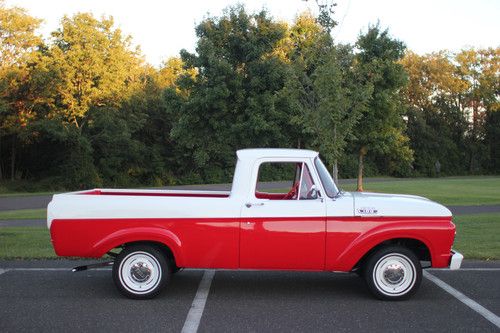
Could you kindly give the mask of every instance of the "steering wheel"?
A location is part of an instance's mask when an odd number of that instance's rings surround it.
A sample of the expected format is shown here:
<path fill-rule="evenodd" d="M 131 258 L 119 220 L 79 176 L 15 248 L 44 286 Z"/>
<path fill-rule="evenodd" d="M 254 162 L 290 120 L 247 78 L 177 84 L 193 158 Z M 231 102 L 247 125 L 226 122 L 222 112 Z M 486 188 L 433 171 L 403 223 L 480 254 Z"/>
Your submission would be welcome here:
<path fill-rule="evenodd" d="M 293 198 L 297 193 L 299 185 L 299 182 L 295 182 L 291 189 L 283 198 L 285 200 L 289 200 Z"/>

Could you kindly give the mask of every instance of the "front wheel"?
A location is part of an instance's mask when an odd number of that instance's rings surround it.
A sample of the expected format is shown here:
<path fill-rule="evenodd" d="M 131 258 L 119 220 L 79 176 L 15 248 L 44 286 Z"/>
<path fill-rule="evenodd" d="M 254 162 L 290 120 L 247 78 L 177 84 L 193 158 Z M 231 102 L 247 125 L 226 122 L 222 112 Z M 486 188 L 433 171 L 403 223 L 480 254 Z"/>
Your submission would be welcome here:
<path fill-rule="evenodd" d="M 133 245 L 124 249 L 116 258 L 113 267 L 113 280 L 118 290 L 124 295 L 130 298 L 137 299 L 147 299 L 155 297 L 169 281 L 171 272 L 168 261 L 162 253 L 156 247 L 147 245 Z"/>
<path fill-rule="evenodd" d="M 369 288 L 373 295 L 378 298 L 384 300 L 402 300 L 407 299 L 413 295 L 419 287 L 422 279 L 422 270 L 420 262 L 414 253 L 410 250 L 406 248 L 398 246 L 393 246 L 380 249 L 372 254 L 365 263 L 364 270 L 364 277 Z"/>

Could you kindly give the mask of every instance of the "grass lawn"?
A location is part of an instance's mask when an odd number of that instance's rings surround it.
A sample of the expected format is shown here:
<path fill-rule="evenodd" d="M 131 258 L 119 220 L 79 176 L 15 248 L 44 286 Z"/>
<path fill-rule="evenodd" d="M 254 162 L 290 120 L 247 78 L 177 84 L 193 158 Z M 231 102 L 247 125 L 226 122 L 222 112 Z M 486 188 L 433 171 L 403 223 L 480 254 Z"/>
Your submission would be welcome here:
<path fill-rule="evenodd" d="M 50 241 L 50 235 L 48 229 L 43 227 L 4 227 L 0 229 L 0 258 L 5 259 L 15 259 L 52 258 L 56 258 L 55 254 Z"/>
<path fill-rule="evenodd" d="M 454 222 L 457 226 L 457 235 L 454 247 L 464 255 L 466 259 L 500 259 L 500 213 L 492 213 L 490 214 L 464 215 L 454 217 Z M 4 227 L 0 229 L 0 259 L 26 258 L 56 258 L 50 240 L 50 236 L 48 230 L 43 227 Z"/>
<path fill-rule="evenodd" d="M 455 216 L 453 220 L 457 227 L 457 234 L 454 247 L 458 251 L 462 253 L 466 259 L 500 259 L 500 213 L 490 213 L 486 214 L 466 215 Z"/>
<path fill-rule="evenodd" d="M 0 220 L 10 220 L 31 219 L 46 219 L 47 213 L 46 209 L 23 209 L 21 210 L 14 210 L 0 211 Z"/>
<path fill-rule="evenodd" d="M 403 180 L 398 180 L 383 182 L 366 182 L 363 190 L 377 192 L 410 194 L 423 196 L 445 205 L 483 205 L 500 204 L 500 177 L 458 177 L 456 178 L 434 178 Z M 346 184 L 341 186 L 347 191 L 352 191 L 356 189 L 356 184 Z"/>

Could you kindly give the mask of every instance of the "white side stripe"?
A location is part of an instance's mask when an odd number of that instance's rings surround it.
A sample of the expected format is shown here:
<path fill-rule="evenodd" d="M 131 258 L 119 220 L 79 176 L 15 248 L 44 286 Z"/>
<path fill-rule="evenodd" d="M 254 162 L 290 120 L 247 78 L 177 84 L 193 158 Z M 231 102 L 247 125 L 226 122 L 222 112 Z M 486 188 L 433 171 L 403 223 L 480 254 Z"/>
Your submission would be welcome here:
<path fill-rule="evenodd" d="M 459 291 L 455 289 L 446 283 L 435 276 L 424 270 L 424 276 L 428 279 L 447 292 L 453 296 L 486 319 L 499 328 L 500 328 L 500 317 L 488 310 L 478 303 L 468 297 Z"/>
<path fill-rule="evenodd" d="M 1 269 L 0 267 L 0 275 L 2 275 L 2 274 L 7 272 L 9 270 L 7 269 Z"/>
<path fill-rule="evenodd" d="M 183 327 L 181 333 L 196 333 L 198 329 L 200 322 L 205 306 L 206 302 L 209 292 L 212 281 L 215 274 L 215 270 L 206 270 L 200 283 L 197 292 L 195 296 Z"/>

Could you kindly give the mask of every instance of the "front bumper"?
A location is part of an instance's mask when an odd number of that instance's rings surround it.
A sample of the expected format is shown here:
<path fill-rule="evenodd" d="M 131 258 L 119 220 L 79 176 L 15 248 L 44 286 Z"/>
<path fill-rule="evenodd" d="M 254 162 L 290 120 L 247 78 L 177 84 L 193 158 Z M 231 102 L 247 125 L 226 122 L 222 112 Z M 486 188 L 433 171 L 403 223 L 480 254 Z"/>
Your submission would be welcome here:
<path fill-rule="evenodd" d="M 451 251 L 452 255 L 450 260 L 449 269 L 452 270 L 456 270 L 460 268 L 462 263 L 463 258 L 464 258 L 462 254 L 454 250 Z"/>

